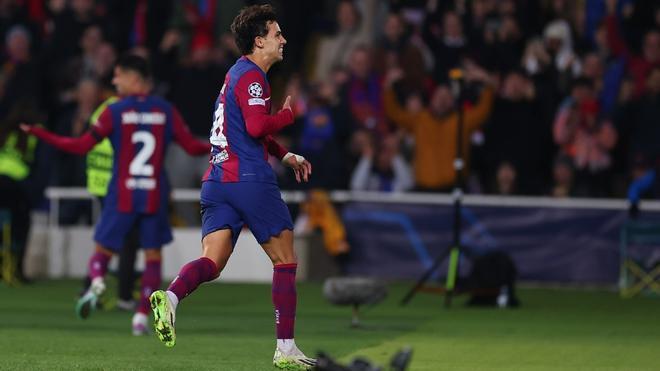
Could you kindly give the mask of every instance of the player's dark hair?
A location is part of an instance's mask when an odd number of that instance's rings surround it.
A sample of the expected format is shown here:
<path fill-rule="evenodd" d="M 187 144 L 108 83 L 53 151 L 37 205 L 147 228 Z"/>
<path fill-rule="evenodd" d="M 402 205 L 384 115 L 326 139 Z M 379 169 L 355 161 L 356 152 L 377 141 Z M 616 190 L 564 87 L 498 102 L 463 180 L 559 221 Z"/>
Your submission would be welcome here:
<path fill-rule="evenodd" d="M 266 4 L 264 5 L 254 5 L 243 8 L 240 12 L 234 19 L 231 25 L 231 30 L 234 36 L 237 45 L 242 55 L 247 55 L 252 53 L 254 49 L 254 39 L 258 36 L 265 37 L 268 33 L 268 22 L 273 22 L 277 21 L 274 9 L 271 5 Z"/>
<path fill-rule="evenodd" d="M 128 70 L 133 71 L 137 73 L 145 80 L 149 80 L 151 77 L 151 72 L 150 67 L 148 61 L 144 58 L 140 56 L 133 54 L 125 54 L 120 57 L 116 65 L 123 70 Z"/>

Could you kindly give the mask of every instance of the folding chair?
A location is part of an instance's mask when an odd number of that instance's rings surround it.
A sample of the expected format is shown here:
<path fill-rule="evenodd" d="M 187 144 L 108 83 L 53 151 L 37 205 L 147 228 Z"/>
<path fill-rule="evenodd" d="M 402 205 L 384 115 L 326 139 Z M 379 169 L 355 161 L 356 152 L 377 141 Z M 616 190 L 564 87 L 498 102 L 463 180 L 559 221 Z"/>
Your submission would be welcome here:
<path fill-rule="evenodd" d="M 621 297 L 626 298 L 630 298 L 642 292 L 655 295 L 660 295 L 660 264 L 656 261 L 654 266 L 649 266 L 648 262 L 649 251 L 656 250 L 660 250 L 660 222 L 646 222 L 628 221 L 622 226 L 620 237 L 620 266 L 619 289 Z M 647 262 L 642 261 L 647 257 Z"/>

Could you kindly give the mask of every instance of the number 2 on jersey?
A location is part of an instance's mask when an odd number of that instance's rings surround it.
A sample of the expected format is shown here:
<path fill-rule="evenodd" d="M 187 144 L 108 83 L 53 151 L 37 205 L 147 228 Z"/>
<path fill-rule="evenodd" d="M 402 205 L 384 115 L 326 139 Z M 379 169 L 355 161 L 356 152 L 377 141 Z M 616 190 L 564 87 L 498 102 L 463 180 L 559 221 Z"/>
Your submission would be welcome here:
<path fill-rule="evenodd" d="M 131 139 L 132 143 L 142 143 L 142 147 L 132 160 L 129 167 L 129 174 L 133 176 L 145 176 L 149 177 L 154 175 L 154 166 L 148 163 L 155 149 L 155 143 L 156 141 L 152 133 L 147 131 L 137 131 L 132 134 Z"/>

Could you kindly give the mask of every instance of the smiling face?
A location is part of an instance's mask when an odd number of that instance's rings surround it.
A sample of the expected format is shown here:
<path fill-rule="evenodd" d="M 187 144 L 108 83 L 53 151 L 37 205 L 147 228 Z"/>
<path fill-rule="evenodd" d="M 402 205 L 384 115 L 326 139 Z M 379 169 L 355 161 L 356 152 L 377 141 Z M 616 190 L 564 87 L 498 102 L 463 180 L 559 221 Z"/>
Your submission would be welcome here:
<path fill-rule="evenodd" d="M 255 45 L 261 50 L 261 54 L 269 60 L 273 62 L 281 61 L 283 58 L 283 54 L 284 46 L 287 42 L 283 36 L 279 24 L 270 20 L 267 24 L 268 32 L 265 36 L 257 36 L 255 39 Z"/>

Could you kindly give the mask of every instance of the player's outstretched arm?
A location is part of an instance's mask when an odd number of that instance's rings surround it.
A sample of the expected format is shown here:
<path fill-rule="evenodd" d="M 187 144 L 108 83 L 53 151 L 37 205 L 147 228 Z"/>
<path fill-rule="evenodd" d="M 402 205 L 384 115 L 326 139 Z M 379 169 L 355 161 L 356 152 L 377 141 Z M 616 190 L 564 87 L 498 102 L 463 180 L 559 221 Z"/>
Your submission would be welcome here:
<path fill-rule="evenodd" d="M 198 156 L 210 154 L 211 148 L 210 143 L 201 141 L 195 138 L 190 132 L 189 128 L 176 108 L 173 108 L 173 133 L 176 141 L 189 155 Z"/>
<path fill-rule="evenodd" d="M 34 125 L 23 124 L 20 124 L 21 130 L 28 134 L 34 135 L 45 142 L 63 151 L 75 154 L 82 155 L 90 151 L 101 138 L 100 136 L 91 129 L 80 137 L 74 138 L 57 135 L 44 128 Z"/>
<path fill-rule="evenodd" d="M 34 135 L 45 142 L 63 151 L 75 154 L 82 155 L 88 152 L 100 141 L 111 133 L 113 129 L 112 122 L 112 116 L 110 111 L 107 107 L 99 116 L 97 120 L 91 128 L 81 136 L 76 138 L 68 137 L 57 135 L 41 127 L 23 123 L 19 126 L 25 133 Z"/>

